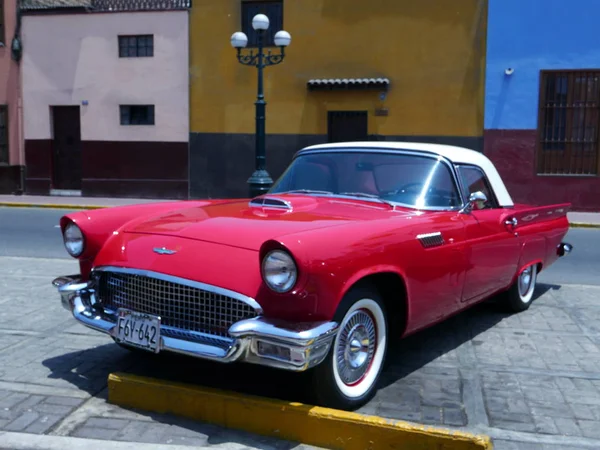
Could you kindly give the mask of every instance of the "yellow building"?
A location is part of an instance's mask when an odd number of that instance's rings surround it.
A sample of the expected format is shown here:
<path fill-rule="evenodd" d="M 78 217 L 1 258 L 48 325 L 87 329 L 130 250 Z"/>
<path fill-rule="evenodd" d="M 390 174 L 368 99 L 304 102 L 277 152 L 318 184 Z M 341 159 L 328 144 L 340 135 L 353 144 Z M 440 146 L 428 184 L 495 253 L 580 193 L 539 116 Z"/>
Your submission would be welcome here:
<path fill-rule="evenodd" d="M 409 140 L 450 143 L 481 149 L 483 133 L 487 0 L 414 0 L 410 1 L 392 0 L 194 0 L 190 17 L 190 197 L 242 197 L 247 195 L 246 181 L 254 169 L 254 142 L 257 69 L 238 63 L 230 38 L 235 31 L 243 31 L 249 36 L 249 46 L 242 52 L 249 52 L 254 38 L 250 21 L 258 11 L 270 18 L 270 35 L 284 28 L 293 38 L 282 63 L 265 69 L 266 128 L 267 168 L 274 180 L 280 175 L 295 152 L 306 145 L 341 140 Z"/>

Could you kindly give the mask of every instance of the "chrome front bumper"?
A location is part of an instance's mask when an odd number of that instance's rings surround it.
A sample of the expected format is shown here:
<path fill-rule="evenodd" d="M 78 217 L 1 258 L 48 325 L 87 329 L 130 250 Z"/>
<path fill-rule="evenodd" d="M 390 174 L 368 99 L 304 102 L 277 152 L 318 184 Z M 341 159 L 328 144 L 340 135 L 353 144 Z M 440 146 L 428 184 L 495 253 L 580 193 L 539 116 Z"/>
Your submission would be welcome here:
<path fill-rule="evenodd" d="M 226 363 L 241 361 L 298 372 L 306 370 L 321 363 L 326 356 L 337 331 L 338 323 L 332 322 L 291 323 L 259 317 L 235 322 L 228 330 L 229 338 L 187 331 L 161 325 L 161 336 L 159 350 L 179 353 L 198 358 Z M 117 312 L 102 308 L 97 301 L 94 288 L 90 283 L 82 281 L 79 275 L 58 277 L 51 283 L 57 288 L 61 298 L 62 306 L 73 314 L 74 318 L 87 327 L 109 335 L 117 342 Z"/>

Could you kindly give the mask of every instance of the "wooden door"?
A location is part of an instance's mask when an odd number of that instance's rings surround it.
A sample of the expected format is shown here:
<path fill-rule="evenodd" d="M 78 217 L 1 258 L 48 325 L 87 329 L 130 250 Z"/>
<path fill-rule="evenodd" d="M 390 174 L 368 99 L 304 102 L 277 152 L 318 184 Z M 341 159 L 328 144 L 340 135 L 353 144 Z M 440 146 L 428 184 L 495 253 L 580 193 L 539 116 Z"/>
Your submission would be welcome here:
<path fill-rule="evenodd" d="M 368 116 L 366 111 L 328 111 L 328 142 L 364 141 L 368 140 Z"/>
<path fill-rule="evenodd" d="M 64 190 L 81 190 L 82 167 L 81 148 L 80 113 L 80 106 L 52 106 L 53 130 L 53 188 Z"/>

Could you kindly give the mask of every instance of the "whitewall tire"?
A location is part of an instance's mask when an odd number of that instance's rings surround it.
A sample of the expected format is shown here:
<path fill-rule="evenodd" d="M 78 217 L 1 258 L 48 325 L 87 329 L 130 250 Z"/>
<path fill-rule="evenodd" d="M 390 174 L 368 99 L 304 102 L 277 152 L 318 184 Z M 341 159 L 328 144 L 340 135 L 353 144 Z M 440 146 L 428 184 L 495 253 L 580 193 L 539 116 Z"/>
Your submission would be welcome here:
<path fill-rule="evenodd" d="M 339 324 L 338 331 L 325 361 L 313 369 L 312 380 L 314 391 L 317 397 L 317 402 L 324 406 L 338 409 L 353 410 L 369 401 L 376 391 L 376 386 L 382 371 L 388 346 L 388 323 L 383 302 L 376 290 L 367 288 L 355 288 L 347 294 L 340 304 L 335 319 Z"/>
<path fill-rule="evenodd" d="M 507 306 L 514 312 L 519 312 L 527 310 L 530 306 L 532 302 L 537 280 L 538 268 L 537 264 L 531 264 L 522 270 L 516 280 L 507 293 Z"/>

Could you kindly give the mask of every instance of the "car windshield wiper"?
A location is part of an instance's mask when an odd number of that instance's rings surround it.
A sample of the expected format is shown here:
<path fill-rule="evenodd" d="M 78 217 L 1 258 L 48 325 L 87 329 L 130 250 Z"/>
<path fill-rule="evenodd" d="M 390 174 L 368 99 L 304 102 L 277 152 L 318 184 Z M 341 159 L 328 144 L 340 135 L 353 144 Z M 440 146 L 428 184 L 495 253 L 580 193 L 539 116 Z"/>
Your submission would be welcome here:
<path fill-rule="evenodd" d="M 384 203 L 392 207 L 392 209 L 395 205 L 391 202 L 383 199 L 379 196 L 374 194 L 370 194 L 362 192 L 341 192 L 343 193 L 339 193 L 339 195 L 351 196 L 360 197 L 371 198 L 377 200 L 382 203 Z"/>

